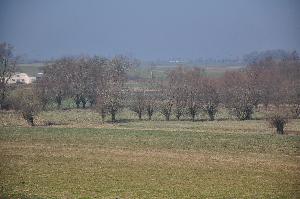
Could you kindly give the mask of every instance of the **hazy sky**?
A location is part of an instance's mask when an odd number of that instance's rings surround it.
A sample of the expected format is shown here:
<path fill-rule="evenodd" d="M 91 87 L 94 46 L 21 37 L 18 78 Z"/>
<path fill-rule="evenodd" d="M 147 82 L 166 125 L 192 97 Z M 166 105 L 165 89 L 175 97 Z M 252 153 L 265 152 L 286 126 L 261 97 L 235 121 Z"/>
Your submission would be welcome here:
<path fill-rule="evenodd" d="M 187 58 L 212 57 L 216 58 L 241 56 L 246 53 L 256 50 L 278 49 L 295 50 L 300 51 L 300 0 L 295 0 L 0 0 L 0 41 L 5 41 L 14 44 L 17 54 L 25 54 L 31 58 L 37 58 L 54 57 L 66 55 L 85 54 L 111 56 L 117 54 L 122 54 L 148 60 L 154 59 Z"/>

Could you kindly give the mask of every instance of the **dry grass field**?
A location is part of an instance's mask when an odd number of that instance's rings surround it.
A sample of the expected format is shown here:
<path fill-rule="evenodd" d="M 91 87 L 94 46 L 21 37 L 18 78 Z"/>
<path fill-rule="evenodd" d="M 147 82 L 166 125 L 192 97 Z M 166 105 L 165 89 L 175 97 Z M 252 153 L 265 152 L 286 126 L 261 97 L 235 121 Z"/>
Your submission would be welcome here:
<path fill-rule="evenodd" d="M 54 111 L 44 112 L 39 115 L 36 127 L 30 127 L 14 113 L 1 113 L 0 142 L 0 198 L 137 198 L 300 198 L 300 138 L 297 134 L 300 130 L 300 120 L 292 120 L 286 128 L 290 135 L 276 135 L 264 120 L 238 121 L 229 120 L 225 121 L 204 122 L 174 121 L 167 122 L 159 120 L 155 121 L 139 121 L 125 113 L 128 120 L 121 120 L 118 124 L 102 123 L 97 114 L 87 110 L 73 110 L 69 111 Z M 55 125 L 49 126 L 44 125 L 48 121 L 52 121 Z"/>

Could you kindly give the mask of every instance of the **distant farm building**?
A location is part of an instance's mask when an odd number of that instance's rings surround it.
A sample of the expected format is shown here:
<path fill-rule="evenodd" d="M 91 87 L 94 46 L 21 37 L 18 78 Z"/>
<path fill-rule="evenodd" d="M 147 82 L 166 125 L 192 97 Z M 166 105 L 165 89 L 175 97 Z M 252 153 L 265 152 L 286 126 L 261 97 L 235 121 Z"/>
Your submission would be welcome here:
<path fill-rule="evenodd" d="M 37 73 L 36 80 L 40 80 L 42 78 L 43 74 L 44 73 Z"/>
<path fill-rule="evenodd" d="M 33 80 L 34 82 L 36 78 L 34 77 L 30 77 L 25 73 L 18 73 L 14 74 L 8 81 L 8 84 L 20 83 L 21 84 L 29 84 L 33 82 Z"/>

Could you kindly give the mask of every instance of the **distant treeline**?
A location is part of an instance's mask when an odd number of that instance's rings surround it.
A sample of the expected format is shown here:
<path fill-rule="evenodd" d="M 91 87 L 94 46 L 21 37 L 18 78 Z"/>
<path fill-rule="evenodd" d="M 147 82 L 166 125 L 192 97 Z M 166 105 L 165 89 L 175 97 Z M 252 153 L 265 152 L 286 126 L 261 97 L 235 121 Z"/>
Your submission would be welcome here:
<path fill-rule="evenodd" d="M 159 60 L 145 61 L 140 61 L 140 65 L 143 67 L 169 66 L 179 65 L 183 65 L 187 67 L 211 66 L 216 66 L 220 67 L 224 66 L 243 66 L 251 64 L 258 61 L 258 60 L 262 60 L 270 57 L 275 60 L 281 60 L 286 59 L 290 56 L 298 53 L 295 51 L 290 52 L 285 50 L 279 49 L 275 49 L 277 50 L 255 51 L 251 52 L 244 55 L 240 57 L 239 56 L 228 58 L 230 57 L 218 58 L 206 58 L 186 59 L 178 57 L 179 58 L 172 58 L 165 60 L 157 59 Z M 37 59 L 31 59 L 24 57 L 18 57 L 18 64 L 32 64 L 34 65 L 44 63 L 50 63 L 55 61 L 55 59 L 50 59 L 46 60 L 46 59 L 41 60 Z"/>

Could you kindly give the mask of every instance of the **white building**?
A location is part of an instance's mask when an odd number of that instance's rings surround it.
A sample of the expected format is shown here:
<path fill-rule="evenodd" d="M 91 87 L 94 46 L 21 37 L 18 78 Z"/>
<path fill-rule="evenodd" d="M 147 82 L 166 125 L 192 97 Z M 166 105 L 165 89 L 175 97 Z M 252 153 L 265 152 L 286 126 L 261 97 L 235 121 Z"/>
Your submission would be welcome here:
<path fill-rule="evenodd" d="M 14 74 L 8 81 L 8 84 L 21 83 L 25 84 L 29 84 L 33 82 L 35 78 L 31 77 L 30 77 L 25 73 L 18 73 Z"/>

